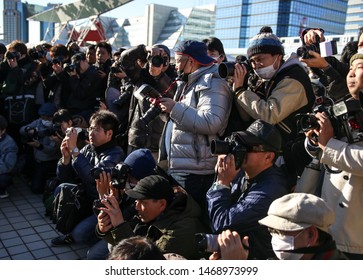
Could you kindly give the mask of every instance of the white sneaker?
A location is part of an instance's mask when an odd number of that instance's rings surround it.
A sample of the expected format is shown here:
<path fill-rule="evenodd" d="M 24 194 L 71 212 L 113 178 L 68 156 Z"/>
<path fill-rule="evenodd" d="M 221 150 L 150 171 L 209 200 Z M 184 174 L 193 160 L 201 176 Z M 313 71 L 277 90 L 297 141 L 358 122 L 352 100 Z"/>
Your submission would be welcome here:
<path fill-rule="evenodd" d="M 0 199 L 3 199 L 9 197 L 9 193 L 5 190 L 0 190 Z"/>

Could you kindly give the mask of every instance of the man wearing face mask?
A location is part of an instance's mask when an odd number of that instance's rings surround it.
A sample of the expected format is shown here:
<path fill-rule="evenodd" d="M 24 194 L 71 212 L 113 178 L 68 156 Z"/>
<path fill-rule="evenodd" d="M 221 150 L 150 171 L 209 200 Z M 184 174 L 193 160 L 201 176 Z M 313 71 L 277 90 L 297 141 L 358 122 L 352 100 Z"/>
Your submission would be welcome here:
<path fill-rule="evenodd" d="M 298 134 L 295 116 L 298 113 L 304 113 L 311 112 L 315 97 L 309 77 L 300 61 L 295 53 L 284 56 L 284 49 L 278 37 L 271 33 L 271 29 L 262 31 L 251 39 L 247 54 L 254 73 L 248 73 L 246 67 L 240 64 L 235 64 L 234 80 L 233 87 L 238 108 L 242 117 L 248 122 L 253 122 L 257 118 L 277 126 L 283 138 L 283 158 L 291 178 L 293 185 L 296 180 L 296 175 L 302 172 L 304 167 L 310 160 L 303 147 L 303 138 L 298 145 L 296 139 Z M 244 87 L 244 79 L 248 79 L 248 86 Z M 281 161 L 279 165 L 284 164 Z"/>
<path fill-rule="evenodd" d="M 328 232 L 328 227 L 333 224 L 335 217 L 334 211 L 327 205 L 325 201 L 315 195 L 303 193 L 292 193 L 275 200 L 270 206 L 267 217 L 259 221 L 259 223 L 268 227 L 272 237 L 271 243 L 276 256 L 280 259 L 285 259 L 296 260 L 300 259 L 304 260 L 313 259 L 317 260 L 330 259 L 347 259 L 345 255 L 337 250 L 335 242 L 332 237 Z"/>
<path fill-rule="evenodd" d="M 266 217 L 258 222 L 262 225 L 267 226 L 272 236 L 271 244 L 277 258 L 281 260 L 347 260 L 347 257 L 337 249 L 336 244 L 332 237 L 328 232 L 328 227 L 332 225 L 335 219 L 334 211 L 327 205 L 325 201 L 315 195 L 303 193 L 291 193 L 277 199 L 270 205 L 268 213 Z M 221 252 L 214 254 L 214 259 L 221 258 L 227 260 L 247 259 L 249 253 L 247 249 L 248 240 L 245 236 L 242 241 L 238 233 L 227 230 L 219 235 L 218 240 Z"/>
<path fill-rule="evenodd" d="M 31 190 L 35 193 L 42 193 L 43 191 L 46 180 L 53 176 L 54 176 L 56 170 L 57 162 L 61 155 L 59 150 L 60 142 L 56 141 L 52 138 L 53 130 L 53 115 L 56 111 L 56 106 L 52 103 L 44 103 L 38 111 L 39 118 L 28 124 L 21 127 L 19 132 L 22 138 L 22 142 L 32 149 L 26 158 L 26 166 L 25 170 L 31 179 Z"/>
<path fill-rule="evenodd" d="M 214 181 L 214 169 L 217 159 L 211 154 L 210 142 L 223 134 L 226 127 L 231 108 L 231 96 L 227 82 L 218 75 L 218 67 L 214 59 L 207 55 L 207 46 L 201 42 L 189 40 L 181 43 L 175 50 L 175 63 L 180 79 L 174 99 L 168 98 L 161 98 L 161 108 L 164 112 L 169 113 L 169 119 L 165 126 L 161 141 L 159 160 L 160 164 L 167 162 L 168 174 L 195 199 L 204 211 L 206 219 L 208 224 L 206 199 L 205 194 Z"/>

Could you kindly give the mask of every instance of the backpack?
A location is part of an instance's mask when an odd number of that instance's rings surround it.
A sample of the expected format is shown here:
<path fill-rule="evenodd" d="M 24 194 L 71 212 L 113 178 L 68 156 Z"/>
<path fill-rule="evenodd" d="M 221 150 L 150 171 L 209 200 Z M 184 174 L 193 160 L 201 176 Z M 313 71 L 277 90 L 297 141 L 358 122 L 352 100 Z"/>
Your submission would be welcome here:
<path fill-rule="evenodd" d="M 10 125 L 14 125 L 21 126 L 28 124 L 34 120 L 37 116 L 37 110 L 35 102 L 35 96 L 30 94 L 23 94 L 25 95 L 10 96 L 6 97 L 4 101 L 4 113 Z"/>
<path fill-rule="evenodd" d="M 60 192 L 56 196 L 53 203 L 53 222 L 56 226 L 56 229 L 60 232 L 64 234 L 70 233 L 73 229 L 79 222 L 92 214 L 92 201 L 89 200 L 84 190 L 80 185 L 68 184 L 63 184 Z"/>
<path fill-rule="evenodd" d="M 55 188 L 60 184 L 60 179 L 59 181 L 58 177 L 54 177 L 47 179 L 47 181 L 46 181 L 43 193 L 43 197 L 42 200 L 44 204 L 46 212 L 46 216 L 51 216 L 53 209 L 54 193 Z"/>

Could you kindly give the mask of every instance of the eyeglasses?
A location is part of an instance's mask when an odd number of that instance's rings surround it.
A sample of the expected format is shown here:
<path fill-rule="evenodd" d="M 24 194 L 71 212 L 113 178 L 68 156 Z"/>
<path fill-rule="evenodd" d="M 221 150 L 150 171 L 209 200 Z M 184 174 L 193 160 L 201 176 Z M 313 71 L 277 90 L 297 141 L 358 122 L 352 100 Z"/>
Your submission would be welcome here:
<path fill-rule="evenodd" d="M 100 127 L 88 127 L 87 130 L 88 133 L 93 133 L 91 132 L 98 133 L 102 130 L 104 129 Z"/>

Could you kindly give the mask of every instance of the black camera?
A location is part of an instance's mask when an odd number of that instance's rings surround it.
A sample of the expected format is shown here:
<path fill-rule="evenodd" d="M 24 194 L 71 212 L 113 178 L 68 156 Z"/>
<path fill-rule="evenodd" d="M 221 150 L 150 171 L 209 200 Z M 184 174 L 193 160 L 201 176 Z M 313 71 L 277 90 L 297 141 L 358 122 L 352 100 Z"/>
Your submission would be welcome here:
<path fill-rule="evenodd" d="M 114 104 L 118 106 L 121 107 L 127 103 L 130 99 L 133 93 L 134 88 L 133 84 L 127 82 L 121 87 L 120 91 L 121 93 L 119 97 L 113 101 L 113 105 Z"/>
<path fill-rule="evenodd" d="M 66 71 L 67 72 L 71 72 L 77 69 L 77 65 L 73 64 L 71 64 L 65 63 L 63 68 L 65 72 Z"/>
<path fill-rule="evenodd" d="M 218 72 L 221 78 L 233 77 L 235 68 L 234 67 L 236 63 L 243 65 L 246 67 L 247 73 L 251 72 L 252 70 L 252 68 L 248 60 L 244 60 L 246 61 L 238 62 L 222 62 L 218 67 Z"/>
<path fill-rule="evenodd" d="M 222 141 L 224 140 L 212 140 L 211 145 L 211 153 L 214 155 L 229 154 L 233 154 L 235 159 L 235 163 L 236 169 L 240 168 L 243 162 L 243 160 L 245 156 L 249 149 L 250 148 L 246 145 L 244 143 L 238 132 L 233 132 L 231 136 L 224 139 L 226 140 Z"/>
<path fill-rule="evenodd" d="M 297 55 L 302 58 L 304 59 L 308 59 L 312 57 L 311 56 L 309 53 L 309 51 L 313 51 L 320 54 L 320 48 L 319 43 L 320 45 L 320 39 L 318 35 L 316 35 L 315 38 L 316 42 L 315 43 L 310 45 L 306 45 L 306 44 L 302 37 L 302 39 L 303 45 L 296 50 Z"/>
<path fill-rule="evenodd" d="M 21 140 L 22 140 L 23 143 L 31 142 L 35 140 L 39 140 L 39 137 L 38 130 L 35 128 L 27 126 L 24 131 L 25 131 L 25 135 L 23 135 Z"/>
<path fill-rule="evenodd" d="M 8 59 L 14 59 L 19 60 L 20 56 L 21 55 L 17 52 L 13 51 L 14 52 L 7 52 L 5 56 L 7 60 Z"/>
<path fill-rule="evenodd" d="M 45 50 L 41 50 L 39 51 L 34 47 L 28 51 L 29 55 L 32 59 L 37 60 L 41 58 L 44 58 L 46 54 L 46 51 Z"/>
<path fill-rule="evenodd" d="M 219 252 L 220 250 L 220 248 L 218 242 L 218 234 L 197 233 L 196 233 L 195 235 L 195 239 L 197 246 L 197 247 L 200 252 Z"/>
<path fill-rule="evenodd" d="M 124 189 L 126 185 L 127 177 L 128 179 L 129 168 L 126 164 L 122 163 L 118 163 L 115 167 L 98 167 L 94 168 L 91 170 L 91 174 L 94 179 L 100 179 L 100 175 L 104 170 L 107 174 L 108 172 L 111 176 L 111 180 L 112 186 L 118 189 Z"/>
<path fill-rule="evenodd" d="M 320 126 L 315 115 L 318 112 L 325 112 L 328 116 L 332 124 L 334 131 L 334 135 L 337 139 L 346 138 L 349 143 L 361 142 L 363 138 L 363 110 L 361 106 L 360 101 L 352 98 L 347 99 L 334 104 L 332 100 L 328 102 L 324 102 L 318 105 L 313 109 L 313 113 L 301 114 L 296 115 L 298 129 L 300 133 L 309 131 L 315 129 L 319 129 Z"/>
<path fill-rule="evenodd" d="M 148 57 L 148 60 L 150 64 L 156 67 L 159 67 L 163 65 L 163 66 L 167 66 L 168 64 L 168 57 L 164 57 L 160 55 L 156 55 Z"/>
<path fill-rule="evenodd" d="M 123 70 L 121 66 L 121 63 L 118 62 L 114 64 L 110 67 L 110 71 L 112 74 L 119 73 L 123 72 Z"/>
<path fill-rule="evenodd" d="M 60 57 L 53 58 L 51 61 L 52 64 L 54 65 L 63 63 L 63 57 L 62 56 L 58 56 Z"/>
<path fill-rule="evenodd" d="M 153 104 L 151 105 L 150 109 L 139 119 L 141 120 L 147 125 L 161 113 L 161 109 L 159 105 L 161 100 L 162 96 L 159 92 L 149 85 L 148 84 L 144 84 L 139 87 L 137 91 L 134 92 L 134 96 L 139 100 L 141 101 L 146 100 Z"/>

